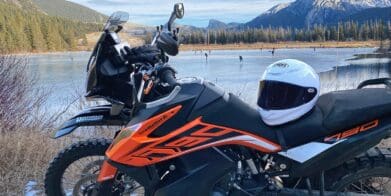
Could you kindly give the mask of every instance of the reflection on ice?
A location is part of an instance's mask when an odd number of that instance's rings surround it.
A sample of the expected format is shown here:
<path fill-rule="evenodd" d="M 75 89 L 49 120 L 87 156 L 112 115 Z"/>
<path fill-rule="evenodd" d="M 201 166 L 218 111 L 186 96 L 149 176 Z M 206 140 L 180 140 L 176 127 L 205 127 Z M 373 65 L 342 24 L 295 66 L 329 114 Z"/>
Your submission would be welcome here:
<path fill-rule="evenodd" d="M 386 77 L 390 77 L 391 73 L 391 55 L 385 56 L 383 53 L 380 58 L 374 58 L 377 56 L 370 55 L 370 58 L 361 58 L 349 61 L 347 61 L 349 64 L 345 66 L 335 67 L 332 70 L 320 73 L 321 85 L 321 93 L 324 93 L 337 90 L 352 89 L 356 88 L 362 81 L 370 79 Z"/>

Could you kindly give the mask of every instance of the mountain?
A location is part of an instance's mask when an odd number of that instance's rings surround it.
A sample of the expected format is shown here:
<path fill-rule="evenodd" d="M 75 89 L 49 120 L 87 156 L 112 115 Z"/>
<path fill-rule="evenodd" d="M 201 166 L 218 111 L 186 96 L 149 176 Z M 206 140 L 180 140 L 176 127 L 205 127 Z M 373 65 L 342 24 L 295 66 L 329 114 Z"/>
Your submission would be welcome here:
<path fill-rule="evenodd" d="M 208 21 L 210 22 L 209 23 L 207 28 L 210 29 L 224 29 L 228 28 L 228 25 L 223 22 L 222 22 L 218 20 L 212 19 Z"/>
<path fill-rule="evenodd" d="M 98 12 L 91 9 L 75 3 L 64 0 L 0 0 L 0 1 L 8 4 L 12 4 L 27 11 L 34 11 L 39 12 L 46 15 L 56 17 L 83 22 L 96 23 L 104 23 L 107 18 L 108 17 Z"/>
<path fill-rule="evenodd" d="M 229 23 L 227 24 L 221 21 L 213 19 L 209 20 L 209 25 L 208 23 L 207 29 L 213 30 L 224 29 L 230 29 L 238 27 L 238 26 L 242 24 L 238 23 L 233 23 L 235 22 Z"/>
<path fill-rule="evenodd" d="M 96 11 L 76 3 L 71 2 L 64 0 L 31 0 L 34 5 L 36 6 L 43 12 L 50 16 L 55 16 L 64 18 L 72 20 L 76 20 L 84 22 L 88 22 L 103 23 L 107 18 L 108 17 Z"/>
<path fill-rule="evenodd" d="M 245 27 L 255 28 L 272 26 L 275 27 L 291 27 L 302 28 L 309 25 L 320 24 L 330 24 L 345 20 L 348 18 L 355 19 L 354 17 L 359 17 L 360 12 L 367 9 L 391 7 L 391 0 L 296 0 L 295 2 L 282 4 L 277 5 L 267 11 L 249 22 L 244 24 Z"/>
<path fill-rule="evenodd" d="M 369 21 L 379 20 L 379 19 L 383 21 L 391 21 L 391 7 L 387 7 L 383 8 L 371 8 L 363 10 L 344 18 L 343 21 L 356 21 L 360 23 L 363 23 Z"/>

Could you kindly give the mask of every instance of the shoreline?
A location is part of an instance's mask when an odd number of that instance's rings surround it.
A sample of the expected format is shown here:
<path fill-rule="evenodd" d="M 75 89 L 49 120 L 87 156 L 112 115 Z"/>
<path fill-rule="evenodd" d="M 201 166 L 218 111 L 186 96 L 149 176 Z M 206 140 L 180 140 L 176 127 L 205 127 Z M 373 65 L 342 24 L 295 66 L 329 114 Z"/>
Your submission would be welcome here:
<path fill-rule="evenodd" d="M 330 41 L 328 42 L 286 42 L 268 43 L 238 44 L 224 44 L 226 45 L 218 44 L 212 44 L 208 45 L 202 44 L 196 44 L 180 45 L 180 51 L 191 51 L 214 50 L 258 50 L 263 49 L 267 50 L 278 49 L 293 49 L 316 48 L 314 49 L 323 48 L 376 48 L 380 46 L 380 41 L 357 41 L 335 42 Z M 84 52 L 91 52 L 91 50 L 88 50 L 84 47 L 79 49 L 66 51 L 54 51 L 38 52 L 34 51 L 30 52 L 24 52 L 8 53 L 11 55 L 16 55 L 20 56 L 27 55 L 35 55 L 48 54 L 46 55 L 55 54 L 71 53 Z"/>
<path fill-rule="evenodd" d="M 240 44 L 225 44 L 227 45 L 215 44 L 206 45 L 202 44 L 184 45 L 180 45 L 180 50 L 184 51 L 213 50 L 245 50 L 268 49 L 287 49 L 316 48 L 314 49 L 321 48 L 375 48 L 380 46 L 380 41 L 357 41 L 335 42 L 330 41 L 328 42 L 288 42 L 266 43 Z"/>
<path fill-rule="evenodd" d="M 70 50 L 68 51 L 54 51 L 38 52 L 27 52 L 11 53 L 5 55 L 23 56 L 38 55 L 53 55 L 60 54 L 71 53 L 88 52 L 92 52 L 92 50 Z"/>

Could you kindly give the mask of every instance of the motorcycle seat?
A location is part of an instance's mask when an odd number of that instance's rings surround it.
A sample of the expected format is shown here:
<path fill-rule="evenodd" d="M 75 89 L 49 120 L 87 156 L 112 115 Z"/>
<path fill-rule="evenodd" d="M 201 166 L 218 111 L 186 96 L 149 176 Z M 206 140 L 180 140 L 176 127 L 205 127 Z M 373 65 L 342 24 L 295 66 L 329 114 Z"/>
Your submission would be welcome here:
<path fill-rule="evenodd" d="M 313 141 L 322 140 L 328 136 L 347 130 L 382 117 L 391 113 L 391 91 L 380 88 L 378 89 L 369 89 L 349 90 L 333 92 L 322 95 L 313 109 L 302 117 L 294 121 L 278 126 L 269 126 L 264 123 L 261 118 L 258 111 L 235 96 L 231 95 L 228 101 L 223 101 L 223 99 L 216 103 L 206 111 L 202 110 L 194 114 L 194 118 L 202 114 L 205 122 L 228 127 L 249 132 L 260 136 L 272 142 L 280 144 L 287 148 L 298 146 Z M 282 136 L 284 143 L 278 135 Z"/>
<path fill-rule="evenodd" d="M 348 129 L 361 124 L 367 123 L 378 118 L 391 114 L 391 91 L 383 88 L 370 88 L 366 89 L 361 89 L 338 91 L 325 94 L 319 97 L 317 105 L 321 110 L 323 114 L 323 126 L 330 130 L 348 130 Z"/>
<path fill-rule="evenodd" d="M 311 141 L 318 140 L 337 133 L 348 130 L 355 127 L 372 121 L 387 115 L 391 115 L 391 91 L 383 88 L 376 88 L 371 89 L 362 89 L 338 91 L 325 94 L 321 96 L 313 110 L 299 119 L 280 126 L 272 127 L 275 131 L 282 131 L 287 147 L 292 147 L 307 143 Z"/>

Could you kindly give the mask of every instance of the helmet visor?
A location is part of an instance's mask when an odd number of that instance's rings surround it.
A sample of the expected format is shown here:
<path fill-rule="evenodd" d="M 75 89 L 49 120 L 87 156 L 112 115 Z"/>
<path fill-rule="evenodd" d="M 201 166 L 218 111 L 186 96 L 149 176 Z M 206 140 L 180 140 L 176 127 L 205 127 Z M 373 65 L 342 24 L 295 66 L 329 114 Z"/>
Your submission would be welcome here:
<path fill-rule="evenodd" d="M 258 106 L 266 110 L 278 110 L 289 109 L 294 108 L 307 103 L 311 101 L 317 94 L 317 89 L 313 87 L 304 87 L 292 84 L 276 81 L 264 80 L 260 82 L 258 98 L 258 103 L 257 101 Z"/>

